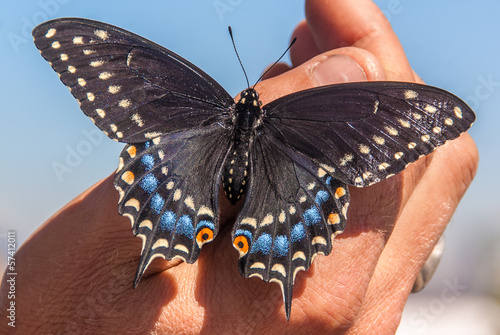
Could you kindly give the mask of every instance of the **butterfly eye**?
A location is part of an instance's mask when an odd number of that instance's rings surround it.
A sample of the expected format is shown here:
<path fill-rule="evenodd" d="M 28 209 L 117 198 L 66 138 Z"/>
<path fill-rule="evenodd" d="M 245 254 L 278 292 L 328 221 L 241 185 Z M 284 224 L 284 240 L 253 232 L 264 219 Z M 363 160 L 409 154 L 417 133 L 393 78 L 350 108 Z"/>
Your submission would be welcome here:
<path fill-rule="evenodd" d="M 236 236 L 233 242 L 234 247 L 238 250 L 240 254 L 240 258 L 244 256 L 248 253 L 249 247 L 249 243 L 247 237 L 243 236 Z"/>
<path fill-rule="evenodd" d="M 214 234 L 213 230 L 209 228 L 205 227 L 199 231 L 196 237 L 196 240 L 199 247 L 201 248 L 202 245 L 213 240 Z"/>

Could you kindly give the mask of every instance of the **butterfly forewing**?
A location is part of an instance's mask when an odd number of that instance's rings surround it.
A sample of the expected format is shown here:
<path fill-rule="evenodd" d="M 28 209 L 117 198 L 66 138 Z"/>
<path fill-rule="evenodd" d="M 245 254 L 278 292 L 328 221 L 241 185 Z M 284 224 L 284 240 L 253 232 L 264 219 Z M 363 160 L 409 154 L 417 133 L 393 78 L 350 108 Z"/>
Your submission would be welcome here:
<path fill-rule="evenodd" d="M 313 159 L 330 166 L 335 170 L 334 176 L 346 183 L 357 186 L 368 186 L 400 172 L 410 163 L 422 156 L 430 153 L 437 147 L 458 136 L 469 128 L 475 119 L 474 113 L 462 100 L 450 93 L 440 89 L 418 84 L 394 82 L 367 82 L 328 86 L 299 92 L 276 100 L 263 107 L 267 114 L 265 119 L 266 129 L 272 132 L 276 138 Z"/>
<path fill-rule="evenodd" d="M 111 25 L 83 19 L 72 18 L 49 21 L 35 28 L 33 32 L 35 44 L 45 59 L 50 62 L 53 68 L 59 75 L 63 83 L 70 88 L 72 94 L 79 102 L 81 108 L 110 138 L 128 143 L 139 143 L 165 134 L 220 122 L 228 117 L 228 109 L 233 103 L 233 99 L 218 83 L 192 64 L 170 51 L 141 37 Z"/>

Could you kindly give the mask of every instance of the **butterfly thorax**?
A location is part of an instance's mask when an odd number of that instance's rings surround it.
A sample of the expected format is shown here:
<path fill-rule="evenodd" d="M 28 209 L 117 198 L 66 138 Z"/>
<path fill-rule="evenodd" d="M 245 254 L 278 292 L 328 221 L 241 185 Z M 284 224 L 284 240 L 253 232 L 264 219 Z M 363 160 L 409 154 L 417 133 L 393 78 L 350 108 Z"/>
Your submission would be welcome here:
<path fill-rule="evenodd" d="M 261 108 L 258 94 L 253 88 L 248 88 L 241 93 L 241 98 L 236 104 L 234 110 L 232 144 L 224 166 L 222 178 L 224 191 L 226 196 L 233 205 L 244 195 L 248 181 L 249 171 L 249 158 L 251 146 L 252 146 L 255 132 L 254 131 L 260 121 Z"/>

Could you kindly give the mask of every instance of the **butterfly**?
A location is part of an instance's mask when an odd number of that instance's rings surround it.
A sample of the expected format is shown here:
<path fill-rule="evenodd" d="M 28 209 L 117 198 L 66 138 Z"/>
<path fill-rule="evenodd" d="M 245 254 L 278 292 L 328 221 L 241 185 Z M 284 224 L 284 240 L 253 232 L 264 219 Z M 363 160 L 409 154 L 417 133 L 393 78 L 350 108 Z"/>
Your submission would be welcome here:
<path fill-rule="evenodd" d="M 188 263 L 196 261 L 204 244 L 211 242 L 219 231 L 219 189 L 233 205 L 244 198 L 243 205 L 232 230 L 233 245 L 239 254 L 240 275 L 278 283 L 282 289 L 287 321 L 290 317 L 293 285 L 297 273 L 308 269 L 317 254 L 329 255 L 335 235 L 344 231 L 349 203 L 349 186 L 366 187 L 399 173 L 411 163 L 465 132 L 475 120 L 475 113 L 455 95 L 435 87 L 405 82 L 368 82 L 331 85 L 301 91 L 282 97 L 262 106 L 255 88 L 245 88 L 237 102 L 210 76 L 180 56 L 144 38 L 109 24 L 78 18 L 62 18 L 42 23 L 33 30 L 34 43 L 77 100 L 82 110 L 109 138 L 127 144 L 120 155 L 114 183 L 119 195 L 118 212 L 131 220 L 133 233 L 143 241 L 140 261 L 134 282 L 134 288 L 153 258 L 180 259 Z"/>

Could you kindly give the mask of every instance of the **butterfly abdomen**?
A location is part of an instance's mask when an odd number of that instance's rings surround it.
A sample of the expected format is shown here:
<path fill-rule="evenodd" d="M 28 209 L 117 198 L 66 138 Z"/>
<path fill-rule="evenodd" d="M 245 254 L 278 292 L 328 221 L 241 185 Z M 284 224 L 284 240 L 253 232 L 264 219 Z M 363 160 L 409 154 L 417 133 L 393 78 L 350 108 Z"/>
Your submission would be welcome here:
<path fill-rule="evenodd" d="M 241 93 L 241 97 L 235 106 L 234 130 L 232 137 L 232 145 L 224 166 L 222 177 L 224 192 L 229 201 L 234 205 L 242 197 L 245 192 L 248 181 L 249 173 L 249 160 L 250 152 L 255 134 L 254 130 L 259 125 L 261 111 L 258 93 L 254 89 L 250 88 Z"/>

